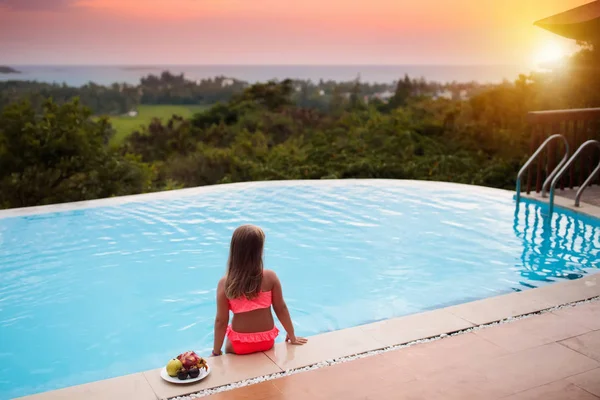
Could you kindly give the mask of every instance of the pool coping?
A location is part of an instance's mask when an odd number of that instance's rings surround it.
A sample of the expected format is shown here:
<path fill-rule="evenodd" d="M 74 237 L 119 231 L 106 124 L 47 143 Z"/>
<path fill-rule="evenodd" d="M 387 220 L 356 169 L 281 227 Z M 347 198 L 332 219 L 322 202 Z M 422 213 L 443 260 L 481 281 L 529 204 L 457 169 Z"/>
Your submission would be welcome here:
<path fill-rule="evenodd" d="M 600 207 L 581 201 L 579 207 L 574 207 L 574 200 L 559 196 L 561 195 L 559 191 L 554 198 L 554 202 L 555 206 L 573 211 L 575 213 L 589 216 L 600 219 Z M 533 193 L 529 194 L 523 193 L 520 197 L 527 199 L 532 200 L 546 204 L 548 204 L 549 200 L 547 197 L 542 197 L 540 193 Z"/>
<path fill-rule="evenodd" d="M 515 292 L 434 310 L 312 336 L 307 345 L 300 347 L 279 343 L 270 351 L 249 356 L 226 355 L 209 359 L 211 374 L 201 382 L 187 385 L 168 384 L 159 377 L 160 368 L 138 373 L 32 395 L 20 399 L 45 400 L 79 398 L 84 397 L 89 400 L 109 398 L 126 398 L 132 400 L 170 399 L 236 383 L 273 374 L 310 366 L 340 358 L 379 350 L 412 342 L 450 334 L 483 325 L 543 311 L 567 304 L 590 299 L 600 296 L 600 271 L 574 280 L 558 282 L 538 288 Z"/>

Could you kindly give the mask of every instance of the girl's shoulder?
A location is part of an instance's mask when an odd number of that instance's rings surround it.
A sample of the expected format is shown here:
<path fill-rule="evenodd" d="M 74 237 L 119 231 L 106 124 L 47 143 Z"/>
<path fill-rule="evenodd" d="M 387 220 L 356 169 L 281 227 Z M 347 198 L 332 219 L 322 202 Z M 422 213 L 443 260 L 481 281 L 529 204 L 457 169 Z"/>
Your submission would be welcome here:
<path fill-rule="evenodd" d="M 218 289 L 226 287 L 225 286 L 226 280 L 226 276 L 223 276 L 218 282 L 217 287 Z"/>
<path fill-rule="evenodd" d="M 263 288 L 268 287 L 269 289 L 267 290 L 271 290 L 271 289 L 278 280 L 277 274 L 273 271 L 272 270 L 264 269 L 263 272 Z"/>
<path fill-rule="evenodd" d="M 277 277 L 277 275 L 273 270 L 265 269 L 263 271 L 263 278 L 268 280 L 271 279 L 276 279 Z"/>

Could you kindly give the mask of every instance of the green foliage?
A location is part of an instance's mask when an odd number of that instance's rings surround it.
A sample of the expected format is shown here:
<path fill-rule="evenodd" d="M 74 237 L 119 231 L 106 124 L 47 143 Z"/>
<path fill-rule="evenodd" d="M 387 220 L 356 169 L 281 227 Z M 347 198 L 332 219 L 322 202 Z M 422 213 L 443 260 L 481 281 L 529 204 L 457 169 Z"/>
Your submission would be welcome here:
<path fill-rule="evenodd" d="M 408 101 L 412 94 L 413 86 L 411 81 L 407 74 L 403 79 L 398 81 L 395 93 L 393 98 L 391 99 L 390 104 L 393 108 L 406 105 Z"/>
<path fill-rule="evenodd" d="M 246 85 L 246 83 L 239 80 L 226 78 L 222 76 L 211 79 L 205 79 L 198 81 L 186 79 L 183 74 L 177 75 L 172 74 L 168 71 L 163 71 L 160 76 L 150 75 L 141 79 L 139 88 L 142 93 L 141 104 L 168 105 L 206 105 L 215 103 L 221 101 L 228 101 L 235 94 L 241 92 Z"/>
<path fill-rule="evenodd" d="M 207 108 L 207 106 L 197 105 L 141 105 L 136 108 L 137 115 L 132 117 L 127 115 L 115 116 L 110 117 L 110 122 L 115 131 L 114 137 L 110 140 L 113 145 L 120 145 L 128 135 L 137 130 L 149 125 L 153 120 L 158 119 L 166 123 L 172 116 L 177 116 L 185 118 L 190 118 L 195 114 Z"/>
<path fill-rule="evenodd" d="M 72 87 L 65 85 L 53 84 L 31 81 L 8 81 L 0 83 L 0 109 L 12 103 L 25 100 L 29 101 L 39 113 L 47 99 L 51 98 L 59 104 L 70 102 L 73 98 L 77 97 L 83 105 L 89 108 L 96 114 L 116 115 L 125 113 L 133 109 L 139 104 L 140 98 L 138 89 L 134 86 L 115 84 L 108 86 L 103 86 L 92 83 L 79 87 Z"/>
<path fill-rule="evenodd" d="M 234 96 L 231 102 L 234 106 L 241 103 L 250 102 L 263 107 L 271 111 L 275 111 L 287 106 L 293 105 L 291 95 L 293 91 L 292 81 L 288 79 L 279 84 L 275 82 L 260 83 L 253 85 L 238 95 Z"/>
<path fill-rule="evenodd" d="M 327 83 L 270 82 L 252 85 L 207 109 L 201 110 L 192 117 L 159 115 L 120 141 L 109 143 L 114 132 L 107 118 L 91 118 L 91 112 L 76 101 L 61 105 L 49 100 L 41 107 L 18 102 L 4 108 L 0 115 L 0 207 L 16 207 L 223 183 L 260 180 L 373 178 L 438 180 L 513 189 L 516 174 L 530 150 L 526 119 L 527 111 L 600 105 L 600 76 L 596 52 L 587 48 L 574 57 L 569 67 L 555 73 L 521 76 L 516 82 L 476 88 L 468 100 L 460 100 L 459 91 L 468 86 L 452 85 L 453 99 L 437 98 L 428 92 L 437 86 L 406 77 L 398 82 L 391 102 L 364 100 L 373 86 L 356 81 L 336 84 Z M 183 76 L 164 75 L 160 78 L 146 80 L 143 84 L 154 89 L 157 96 L 170 88 L 166 84 L 187 88 Z"/>
<path fill-rule="evenodd" d="M 7 207 L 19 207 L 70 201 L 77 201 L 149 191 L 153 173 L 135 156 L 120 157 L 106 146 L 110 135 L 110 130 L 106 120 L 92 121 L 90 110 L 80 106 L 77 101 L 61 105 L 49 100 L 43 105 L 41 114 L 38 114 L 30 103 L 15 103 L 3 109 L 0 115 L 0 205 Z"/>
<path fill-rule="evenodd" d="M 143 127 L 142 130 L 134 132 L 127 140 L 123 147 L 125 154 L 136 154 L 140 156 L 142 161 L 147 162 L 163 161 L 173 155 L 181 155 L 185 156 L 189 153 L 195 150 L 197 140 L 194 136 L 194 132 L 190 131 L 191 125 L 188 120 L 182 118 L 174 115 L 165 126 L 159 119 L 154 119 L 148 127 Z"/>

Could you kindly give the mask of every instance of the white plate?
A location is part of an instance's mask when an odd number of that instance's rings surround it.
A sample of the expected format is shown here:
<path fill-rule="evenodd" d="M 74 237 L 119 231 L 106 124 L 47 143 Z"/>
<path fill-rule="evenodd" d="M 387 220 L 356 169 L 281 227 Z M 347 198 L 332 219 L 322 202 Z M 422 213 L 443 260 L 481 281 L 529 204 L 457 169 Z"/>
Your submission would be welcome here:
<path fill-rule="evenodd" d="M 186 384 L 198 382 L 208 376 L 210 372 L 210 366 L 207 365 L 207 370 L 200 369 L 200 375 L 196 378 L 189 378 L 185 380 L 181 380 L 176 377 L 169 376 L 165 367 L 161 370 L 160 375 L 165 381 L 176 384 Z"/>

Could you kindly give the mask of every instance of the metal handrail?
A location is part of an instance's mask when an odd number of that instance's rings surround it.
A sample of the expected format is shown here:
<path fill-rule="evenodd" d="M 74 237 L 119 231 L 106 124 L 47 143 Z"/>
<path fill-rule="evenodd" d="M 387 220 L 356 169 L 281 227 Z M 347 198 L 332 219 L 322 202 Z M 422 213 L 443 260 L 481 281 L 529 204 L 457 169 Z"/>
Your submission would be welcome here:
<path fill-rule="evenodd" d="M 569 147 L 567 139 L 563 135 L 559 134 L 554 134 L 547 138 L 538 148 L 522 167 L 517 176 L 516 183 L 516 202 L 518 203 L 520 199 L 521 195 L 521 179 L 523 174 L 524 174 L 531 164 L 539 155 L 548 144 L 548 143 L 557 138 L 562 138 L 565 146 L 565 154 L 563 158 L 553 171 L 549 174 L 548 178 L 544 182 L 542 189 L 542 197 L 545 197 L 547 187 L 556 173 L 562 166 L 566 163 L 569 156 Z"/>
<path fill-rule="evenodd" d="M 566 120 L 579 121 L 597 120 L 600 116 L 600 108 L 587 108 L 583 109 L 574 109 L 552 110 L 529 112 L 527 117 L 529 122 L 534 124 L 545 123 L 545 124 L 552 123 L 559 123 Z"/>
<path fill-rule="evenodd" d="M 552 181 L 550 189 L 549 208 L 549 215 L 551 216 L 553 212 L 554 204 L 554 197 L 555 187 L 558 181 L 567 170 L 573 163 L 579 155 L 584 149 L 590 145 L 596 145 L 600 150 L 600 142 L 596 140 L 588 140 L 582 144 L 568 161 L 556 175 Z M 600 161 L 597 166 L 588 177 L 585 182 L 581 185 L 576 194 L 575 202 L 575 206 L 579 207 L 580 203 L 580 199 L 585 189 L 593 180 L 600 170 Z"/>

